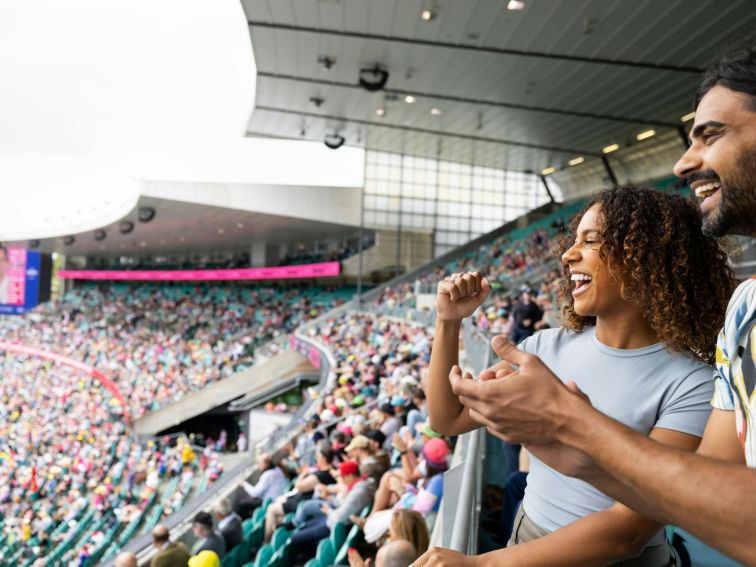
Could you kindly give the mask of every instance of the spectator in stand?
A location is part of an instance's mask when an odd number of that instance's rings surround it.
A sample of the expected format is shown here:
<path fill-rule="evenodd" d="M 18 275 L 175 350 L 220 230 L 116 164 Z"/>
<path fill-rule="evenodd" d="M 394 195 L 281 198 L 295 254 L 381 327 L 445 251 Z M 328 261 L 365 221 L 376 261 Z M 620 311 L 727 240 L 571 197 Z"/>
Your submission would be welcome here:
<path fill-rule="evenodd" d="M 411 431 L 415 431 L 417 424 L 427 421 L 427 401 L 425 393 L 421 388 L 414 388 L 411 393 L 411 399 L 413 407 L 407 412 L 407 425 Z"/>
<path fill-rule="evenodd" d="M 153 545 L 158 551 L 157 555 L 151 560 L 150 567 L 185 567 L 190 557 L 190 553 L 184 544 L 180 542 L 174 542 L 170 540 L 169 531 L 164 525 L 157 525 L 152 531 Z"/>
<path fill-rule="evenodd" d="M 375 567 L 407 567 L 421 555 L 416 551 L 410 542 L 402 539 L 388 543 L 380 548 L 376 554 Z M 350 567 L 368 567 L 371 562 L 365 562 L 356 550 L 350 549 L 348 557 Z"/>
<path fill-rule="evenodd" d="M 237 514 L 233 512 L 231 504 L 227 498 L 222 498 L 215 506 L 214 512 L 218 521 L 218 529 L 224 540 L 225 544 L 225 548 L 228 552 L 242 541 L 243 533 L 241 519 Z"/>
<path fill-rule="evenodd" d="M 412 510 L 396 510 L 393 513 L 389 530 L 389 541 L 397 541 L 402 540 L 409 541 L 412 545 L 418 556 L 423 554 L 428 549 L 430 538 L 428 527 L 426 520 L 419 512 Z"/>
<path fill-rule="evenodd" d="M 319 486 L 331 486 L 336 484 L 336 480 L 331 472 L 332 463 L 334 459 L 334 452 L 328 443 L 321 442 L 316 452 L 316 466 L 314 470 L 309 467 L 305 468 L 295 482 L 293 490 L 281 496 L 266 509 L 265 533 L 264 541 L 269 542 L 276 527 L 282 523 L 285 514 L 296 511 L 298 504 L 313 497 L 315 489 Z"/>
<path fill-rule="evenodd" d="M 443 473 L 448 467 L 449 447 L 443 439 L 437 438 L 431 439 L 423 445 L 421 461 L 417 462 L 413 452 L 409 447 L 412 438 L 404 440 L 397 434 L 394 439 L 395 447 L 402 453 L 402 468 L 390 471 L 382 477 L 374 499 L 373 510 L 367 518 L 351 517 L 352 521 L 364 528 L 366 541 L 370 544 L 381 539 L 387 531 L 394 511 L 411 509 L 426 517 L 438 511 L 443 493 Z"/>
<path fill-rule="evenodd" d="M 313 555 L 318 542 L 329 535 L 331 528 L 338 523 L 350 524 L 350 517 L 361 512 L 371 501 L 375 491 L 376 477 L 380 472 L 374 463 L 363 464 L 361 468 L 355 461 L 343 461 L 339 468 L 339 483 L 341 490 L 332 500 L 325 501 L 314 499 L 303 506 L 297 522 L 298 530 L 292 535 L 291 544 L 295 550 L 308 556 Z"/>
<path fill-rule="evenodd" d="M 281 466 L 281 454 L 262 453 L 258 459 L 258 467 L 262 472 L 256 484 L 252 485 L 248 482 L 242 483 L 242 488 L 246 494 L 237 502 L 237 514 L 244 519 L 250 518 L 252 514 L 267 498 L 274 499 L 284 493 L 287 482 L 287 478 Z"/>
<path fill-rule="evenodd" d="M 536 303 L 533 301 L 530 289 L 524 289 L 521 294 L 521 300 L 513 309 L 512 313 L 513 319 L 512 341 L 517 344 L 534 333 L 536 323 L 541 320 L 543 313 Z"/>
<path fill-rule="evenodd" d="M 114 567 L 138 567 L 136 555 L 130 552 L 121 552 L 116 558 L 114 562 Z"/>
<path fill-rule="evenodd" d="M 237 437 L 237 443 L 236 441 L 237 448 L 237 452 L 242 453 L 246 452 L 247 446 L 247 442 L 246 435 L 242 432 L 240 432 Z"/>
<path fill-rule="evenodd" d="M 379 406 L 375 413 L 375 423 L 386 438 L 384 445 L 384 450 L 391 451 L 392 437 L 399 429 L 403 424 L 400 418 L 395 416 L 395 407 L 389 403 L 384 403 Z"/>
<path fill-rule="evenodd" d="M 218 554 L 210 550 L 203 550 L 196 555 L 191 557 L 188 562 L 188 567 L 221 567 L 220 558 Z"/>
<path fill-rule="evenodd" d="M 199 512 L 194 518 L 192 525 L 193 533 L 199 539 L 192 548 L 192 555 L 197 556 L 203 551 L 213 551 L 220 559 L 226 554 L 226 547 L 224 539 L 221 535 L 214 530 L 214 524 L 212 516 L 206 512 Z"/>

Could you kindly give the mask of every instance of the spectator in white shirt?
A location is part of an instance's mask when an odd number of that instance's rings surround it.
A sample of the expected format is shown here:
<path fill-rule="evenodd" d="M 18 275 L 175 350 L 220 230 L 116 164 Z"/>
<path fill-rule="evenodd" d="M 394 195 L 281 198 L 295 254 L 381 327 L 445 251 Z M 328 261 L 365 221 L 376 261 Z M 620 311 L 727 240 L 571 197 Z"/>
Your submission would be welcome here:
<path fill-rule="evenodd" d="M 245 494 L 237 504 L 237 512 L 241 518 L 245 519 L 250 517 L 254 511 L 258 507 L 267 499 L 275 499 L 286 491 L 287 479 L 281 466 L 281 456 L 278 454 L 262 453 L 258 459 L 258 467 L 263 471 L 255 485 L 245 481 L 241 486 Z"/>

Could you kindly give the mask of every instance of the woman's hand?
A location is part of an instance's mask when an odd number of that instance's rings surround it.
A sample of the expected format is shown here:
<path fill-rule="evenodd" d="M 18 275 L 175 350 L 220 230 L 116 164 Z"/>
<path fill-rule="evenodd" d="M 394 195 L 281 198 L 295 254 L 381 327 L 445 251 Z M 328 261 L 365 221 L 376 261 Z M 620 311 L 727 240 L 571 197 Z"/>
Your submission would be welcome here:
<path fill-rule="evenodd" d="M 470 272 L 462 274 L 453 274 L 439 282 L 436 301 L 437 319 L 445 321 L 459 321 L 471 315 L 484 301 L 490 292 L 491 288 L 486 278 L 482 277 L 479 272 Z"/>

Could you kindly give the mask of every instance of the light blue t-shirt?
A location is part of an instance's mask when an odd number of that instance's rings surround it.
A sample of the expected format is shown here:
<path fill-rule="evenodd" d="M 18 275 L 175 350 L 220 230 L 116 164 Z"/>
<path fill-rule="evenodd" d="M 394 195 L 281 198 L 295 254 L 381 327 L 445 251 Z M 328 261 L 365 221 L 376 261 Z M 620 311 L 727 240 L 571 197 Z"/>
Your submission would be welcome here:
<path fill-rule="evenodd" d="M 646 436 L 655 428 L 664 428 L 701 437 L 710 413 L 710 402 L 713 390 L 712 368 L 685 354 L 671 352 L 660 343 L 639 349 L 615 349 L 600 343 L 596 337 L 595 327 L 591 326 L 578 333 L 564 329 L 549 329 L 535 334 L 521 343 L 520 349 L 538 355 L 562 381 L 573 380 L 589 398 L 594 408 Z M 533 522 L 544 530 L 553 531 L 589 514 L 606 509 L 614 504 L 614 500 L 587 483 L 564 475 L 532 457 L 523 504 L 524 510 Z M 664 536 L 661 531 L 648 544 L 661 544 Z"/>

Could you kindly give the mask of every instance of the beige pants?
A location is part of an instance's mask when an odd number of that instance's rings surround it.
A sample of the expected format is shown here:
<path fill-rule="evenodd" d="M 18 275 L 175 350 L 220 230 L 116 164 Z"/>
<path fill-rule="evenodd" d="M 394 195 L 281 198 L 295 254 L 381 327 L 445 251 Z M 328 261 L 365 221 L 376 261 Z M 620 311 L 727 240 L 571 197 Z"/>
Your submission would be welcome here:
<path fill-rule="evenodd" d="M 677 563 L 674 552 L 667 543 L 646 547 L 639 556 L 613 564 L 611 567 L 675 567 Z M 513 525 L 513 531 L 507 547 L 531 541 L 547 535 L 549 532 L 541 528 L 531 521 L 529 517 L 525 514 L 522 506 L 520 506 Z"/>

